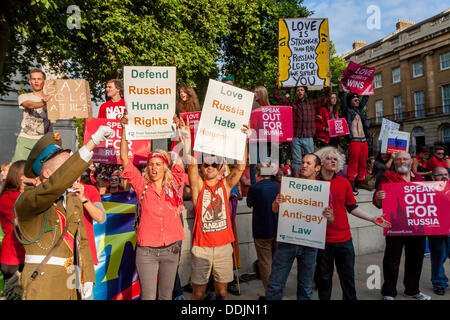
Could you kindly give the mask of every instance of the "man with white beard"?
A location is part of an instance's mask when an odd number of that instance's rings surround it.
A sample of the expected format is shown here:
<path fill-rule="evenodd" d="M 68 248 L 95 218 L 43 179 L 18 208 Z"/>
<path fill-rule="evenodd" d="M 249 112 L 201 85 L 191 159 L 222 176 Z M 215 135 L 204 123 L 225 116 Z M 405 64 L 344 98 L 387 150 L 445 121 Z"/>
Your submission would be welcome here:
<path fill-rule="evenodd" d="M 420 292 L 419 288 L 419 284 L 422 268 L 425 249 L 425 236 L 410 236 L 386 236 L 386 246 L 383 261 L 383 267 L 384 281 L 381 292 L 383 296 L 384 300 L 393 300 L 397 294 L 396 287 L 403 247 L 405 247 L 405 258 L 404 275 L 405 295 L 420 300 L 430 300 L 431 297 Z M 380 182 L 373 196 L 373 204 L 380 209 L 382 208 L 382 200 L 386 198 L 386 193 L 381 188 L 384 183 L 397 183 L 425 181 L 420 175 L 415 175 L 411 170 L 412 160 L 410 154 L 403 151 L 395 152 L 393 161 L 395 169 L 394 171 L 388 171 L 381 177 Z"/>

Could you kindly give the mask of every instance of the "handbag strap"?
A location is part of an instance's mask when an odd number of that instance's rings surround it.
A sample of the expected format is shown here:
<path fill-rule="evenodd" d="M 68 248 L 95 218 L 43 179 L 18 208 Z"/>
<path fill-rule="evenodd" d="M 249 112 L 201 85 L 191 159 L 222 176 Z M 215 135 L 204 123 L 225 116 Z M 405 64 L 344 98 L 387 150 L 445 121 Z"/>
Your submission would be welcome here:
<path fill-rule="evenodd" d="M 134 228 L 136 231 L 138 227 L 140 222 L 140 214 L 142 202 L 147 189 L 148 187 L 149 183 L 148 181 L 144 189 L 140 199 L 136 205 L 136 212 L 135 217 Z"/>

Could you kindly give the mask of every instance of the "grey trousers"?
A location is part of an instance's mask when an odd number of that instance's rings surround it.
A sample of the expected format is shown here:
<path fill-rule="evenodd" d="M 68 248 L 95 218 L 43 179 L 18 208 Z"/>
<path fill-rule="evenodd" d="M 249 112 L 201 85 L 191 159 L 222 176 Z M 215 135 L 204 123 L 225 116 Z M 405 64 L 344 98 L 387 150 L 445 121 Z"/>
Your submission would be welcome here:
<path fill-rule="evenodd" d="M 156 300 L 156 293 L 158 293 L 158 300 L 171 300 L 172 296 L 179 258 L 180 250 L 177 242 L 165 248 L 144 247 L 138 246 L 136 252 L 136 265 L 140 283 L 141 293 L 141 300 Z"/>

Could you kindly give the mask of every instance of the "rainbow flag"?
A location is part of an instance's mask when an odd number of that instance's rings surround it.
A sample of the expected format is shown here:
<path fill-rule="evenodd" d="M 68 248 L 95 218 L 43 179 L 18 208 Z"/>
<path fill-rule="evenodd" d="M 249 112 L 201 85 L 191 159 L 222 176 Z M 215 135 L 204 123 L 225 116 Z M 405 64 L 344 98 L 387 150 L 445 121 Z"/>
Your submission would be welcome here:
<path fill-rule="evenodd" d="M 135 263 L 136 241 L 136 234 L 133 227 L 135 214 L 135 208 L 137 201 L 135 192 L 122 192 L 109 195 L 102 196 L 102 202 L 107 214 L 107 218 L 105 224 L 99 224 L 94 221 L 94 230 L 97 253 L 99 264 L 95 267 L 96 282 L 94 288 L 94 300 L 136 300 L 140 299 L 140 287 Z"/>

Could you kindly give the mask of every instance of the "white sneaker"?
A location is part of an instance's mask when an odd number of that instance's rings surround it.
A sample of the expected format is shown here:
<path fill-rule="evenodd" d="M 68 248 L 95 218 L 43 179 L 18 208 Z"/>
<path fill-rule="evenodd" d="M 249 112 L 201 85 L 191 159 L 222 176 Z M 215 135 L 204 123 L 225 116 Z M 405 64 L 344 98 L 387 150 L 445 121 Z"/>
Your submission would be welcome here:
<path fill-rule="evenodd" d="M 394 300 L 394 297 L 390 296 L 383 296 L 383 300 Z"/>
<path fill-rule="evenodd" d="M 418 300 L 431 300 L 431 297 L 422 293 L 423 292 L 419 292 L 419 293 L 415 295 L 409 296 L 408 297 L 414 298 Z"/>

